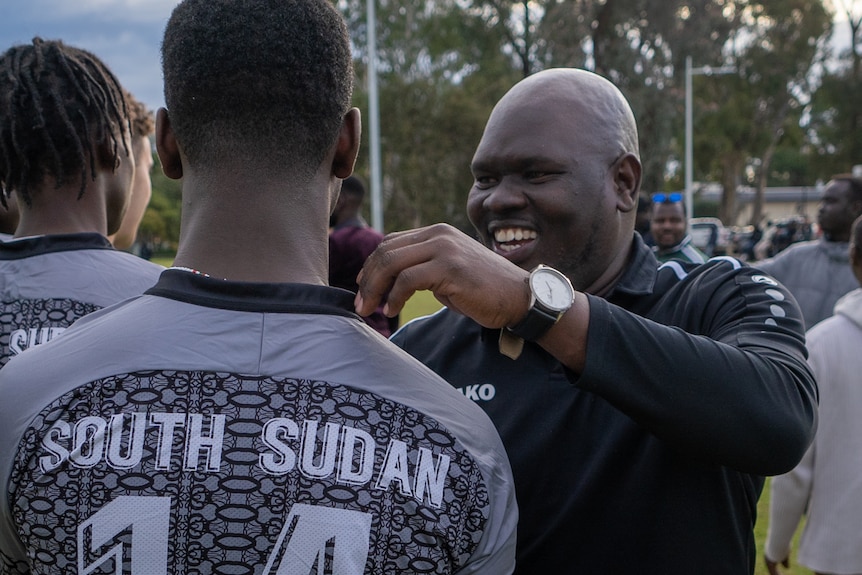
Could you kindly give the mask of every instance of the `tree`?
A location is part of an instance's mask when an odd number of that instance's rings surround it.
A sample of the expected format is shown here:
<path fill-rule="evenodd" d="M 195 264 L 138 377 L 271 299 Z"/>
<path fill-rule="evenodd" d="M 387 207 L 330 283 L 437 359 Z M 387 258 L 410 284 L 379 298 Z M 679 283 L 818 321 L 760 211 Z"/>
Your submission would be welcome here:
<path fill-rule="evenodd" d="M 467 167 L 489 111 L 498 98 L 518 79 L 546 67 L 576 66 L 594 70 L 618 84 L 631 103 L 639 123 L 644 190 L 666 189 L 676 183 L 672 166 L 680 164 L 682 144 L 685 58 L 690 55 L 699 66 L 737 62 L 739 78 L 699 78 L 695 85 L 697 172 L 703 179 L 719 176 L 727 192 L 721 211 L 725 221 L 735 216 L 735 190 L 742 179 L 764 182 L 783 135 L 795 129 L 811 94 L 810 74 L 828 16 L 818 0 L 550 0 L 519 1 L 491 0 L 443 0 L 431 3 L 409 0 L 397 4 L 387 1 L 378 2 L 378 62 L 381 111 L 383 193 L 387 230 L 444 220 L 465 228 L 464 201 L 471 182 Z M 349 20 L 357 56 L 357 105 L 366 104 L 365 2 L 350 0 L 340 4 Z M 359 174 L 368 175 L 367 159 L 362 156 L 359 165 Z"/>
<path fill-rule="evenodd" d="M 403 229 L 436 221 L 446 221 L 465 229 L 469 228 L 465 212 L 466 197 L 471 185 L 469 163 L 492 105 L 518 77 L 501 50 L 502 36 L 486 29 L 486 14 L 481 9 L 452 0 L 431 3 L 411 0 L 397 3 L 378 2 L 378 28 L 381 32 L 377 40 L 378 87 L 381 113 L 381 160 L 385 226 L 387 230 Z M 367 48 L 364 3 L 350 1 L 342 6 L 348 20 L 357 56 L 357 86 L 354 103 L 367 111 Z M 359 174 L 370 180 L 367 154 L 361 154 L 356 168 Z M 363 149 L 368 150 L 367 135 L 363 134 Z"/>
<path fill-rule="evenodd" d="M 815 169 L 815 175 L 824 180 L 837 173 L 847 172 L 853 164 L 862 163 L 862 108 L 859 104 L 862 92 L 862 9 L 862 3 L 845 0 L 837 0 L 847 21 L 844 25 L 850 27 L 850 46 L 833 60 L 834 65 L 825 67 L 822 82 L 813 99 L 810 109 L 809 137 L 811 162 Z"/>
<path fill-rule="evenodd" d="M 812 94 L 812 73 L 822 53 L 822 46 L 830 28 L 830 16 L 819 0 L 762 0 L 739 4 L 739 24 L 728 45 L 728 55 L 738 70 L 738 75 L 699 83 L 699 125 L 701 135 L 694 141 L 701 167 L 707 173 L 718 173 L 723 187 L 722 200 L 719 207 L 719 217 L 726 222 L 734 221 L 737 215 L 736 192 L 747 170 L 750 175 L 746 180 L 756 185 L 758 191 L 752 224 L 760 219 L 763 193 L 773 157 L 783 135 L 799 124 L 802 113 Z"/>
<path fill-rule="evenodd" d="M 157 249 L 162 248 L 172 251 L 176 249 L 180 231 L 181 191 L 181 183 L 176 180 L 171 180 L 164 175 L 158 156 L 154 154 L 154 163 L 151 171 L 152 189 L 152 196 L 139 228 L 138 239 L 142 241 L 155 243 Z"/>

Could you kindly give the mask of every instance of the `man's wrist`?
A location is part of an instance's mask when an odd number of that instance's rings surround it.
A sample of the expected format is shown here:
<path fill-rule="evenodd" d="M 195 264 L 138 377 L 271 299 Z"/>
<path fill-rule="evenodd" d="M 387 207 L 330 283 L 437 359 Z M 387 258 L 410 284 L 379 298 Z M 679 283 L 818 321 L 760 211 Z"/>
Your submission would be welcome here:
<path fill-rule="evenodd" d="M 564 313 L 570 309 L 574 303 L 575 293 L 570 281 L 564 274 L 548 266 L 540 265 L 533 269 L 528 279 L 528 285 L 530 289 L 530 306 L 526 314 L 519 322 L 507 327 L 508 331 L 526 341 L 535 341 L 542 337 L 547 331 L 557 323 Z"/>

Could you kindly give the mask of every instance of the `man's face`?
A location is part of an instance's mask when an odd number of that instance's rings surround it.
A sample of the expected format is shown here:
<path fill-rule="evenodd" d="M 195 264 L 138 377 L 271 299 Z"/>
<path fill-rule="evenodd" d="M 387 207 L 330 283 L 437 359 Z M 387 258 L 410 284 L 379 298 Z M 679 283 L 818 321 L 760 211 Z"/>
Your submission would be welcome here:
<path fill-rule="evenodd" d="M 616 162 L 601 145 L 595 145 L 591 130 L 585 128 L 581 112 L 571 107 L 564 109 L 550 97 L 545 99 L 540 95 L 494 110 L 472 160 L 474 182 L 468 197 L 467 214 L 485 245 L 522 268 L 529 270 L 541 263 L 555 267 L 571 279 L 576 289 L 586 290 L 606 271 L 610 261 L 620 253 L 619 237 L 627 235 L 627 249 L 631 239 L 630 234 L 620 234 L 621 221 L 617 216 L 617 188 L 614 178 Z"/>
<path fill-rule="evenodd" d="M 847 241 L 849 237 L 849 232 L 855 218 L 859 216 L 862 209 L 858 202 L 853 201 L 849 182 L 839 180 L 829 182 L 824 189 L 817 215 L 819 225 L 824 234 L 836 240 Z"/>
<path fill-rule="evenodd" d="M 679 244 L 685 236 L 686 232 L 686 217 L 684 212 L 682 203 L 678 202 L 671 203 L 660 202 L 653 205 L 653 213 L 651 221 L 651 231 L 655 242 L 659 249 L 668 249 Z"/>

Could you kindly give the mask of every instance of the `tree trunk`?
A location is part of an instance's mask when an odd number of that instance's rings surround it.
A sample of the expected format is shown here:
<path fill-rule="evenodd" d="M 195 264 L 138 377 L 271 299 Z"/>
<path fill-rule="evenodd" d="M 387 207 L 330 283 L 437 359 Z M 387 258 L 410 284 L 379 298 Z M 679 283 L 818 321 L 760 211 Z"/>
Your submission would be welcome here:
<path fill-rule="evenodd" d="M 719 208 L 719 219 L 726 225 L 730 225 L 734 220 L 736 212 L 737 196 L 737 189 L 739 178 L 744 162 L 741 154 L 734 153 L 725 157 L 722 161 L 722 171 L 721 180 L 723 191 Z"/>

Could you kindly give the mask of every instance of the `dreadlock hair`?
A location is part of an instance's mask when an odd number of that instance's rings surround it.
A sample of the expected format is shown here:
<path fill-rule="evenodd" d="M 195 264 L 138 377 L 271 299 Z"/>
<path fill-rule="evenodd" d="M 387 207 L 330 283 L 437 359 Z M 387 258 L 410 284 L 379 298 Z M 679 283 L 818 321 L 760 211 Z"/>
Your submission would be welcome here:
<path fill-rule="evenodd" d="M 120 84 L 108 68 L 92 53 L 66 45 L 61 41 L 46 41 L 36 36 L 31 45 L 16 45 L 0 56 L 0 193 L 0 198 L 5 206 L 7 196 L 15 189 L 28 206 L 32 204 L 32 190 L 48 176 L 54 177 L 58 188 L 66 184 L 68 180 L 80 174 L 81 182 L 78 198 L 85 192 L 88 176 L 95 180 L 98 147 L 110 141 L 114 168 L 119 164 L 120 142 L 128 155 L 130 150 L 124 136 L 130 129 L 127 106 Z"/>
<path fill-rule="evenodd" d="M 300 177 L 310 177 L 334 143 L 351 102 L 353 83 L 352 59 L 347 28 L 341 15 L 329 0 L 184 0 L 175 8 L 167 25 L 162 46 L 165 99 L 176 139 L 190 163 L 212 168 L 239 160 L 266 169 L 294 169 Z"/>

